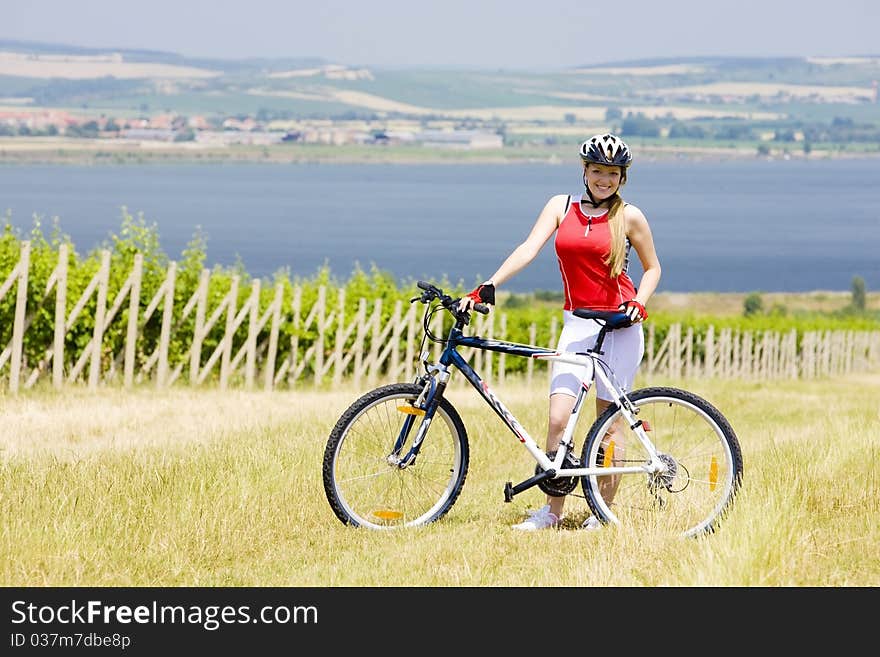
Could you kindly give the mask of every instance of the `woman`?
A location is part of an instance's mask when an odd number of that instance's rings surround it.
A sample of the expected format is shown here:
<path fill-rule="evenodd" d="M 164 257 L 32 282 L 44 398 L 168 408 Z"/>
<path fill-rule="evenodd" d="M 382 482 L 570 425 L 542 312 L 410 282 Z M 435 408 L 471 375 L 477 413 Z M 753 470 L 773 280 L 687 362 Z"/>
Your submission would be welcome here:
<path fill-rule="evenodd" d="M 468 309 L 476 302 L 495 304 L 495 289 L 530 264 L 555 232 L 554 242 L 564 290 L 563 325 L 557 347 L 561 351 L 583 351 L 594 345 L 600 326 L 597 322 L 574 317 L 573 309 L 619 310 L 629 315 L 633 325 L 610 332 L 602 348 L 622 386 L 630 390 L 644 351 L 644 341 L 641 323 L 648 316 L 645 308 L 660 280 L 661 270 L 648 221 L 640 209 L 624 201 L 620 195 L 620 187 L 625 183 L 632 156 L 627 145 L 614 134 L 602 134 L 585 141 L 580 148 L 586 192 L 579 200 L 569 195 L 556 195 L 549 199 L 525 241 L 508 256 L 492 277 L 462 299 L 460 309 Z M 546 445 L 548 453 L 555 453 L 574 405 L 583 372 L 582 366 L 554 362 L 551 378 L 548 431 Z M 557 526 L 561 519 L 565 497 L 548 496 L 546 505 L 513 527 L 523 530 L 534 530 Z M 629 250 L 634 247 L 643 267 L 643 274 L 637 288 L 627 273 Z M 612 395 L 597 381 L 596 410 L 598 415 L 612 403 Z M 591 515 L 582 525 L 586 528 L 599 528 L 599 521 Z"/>

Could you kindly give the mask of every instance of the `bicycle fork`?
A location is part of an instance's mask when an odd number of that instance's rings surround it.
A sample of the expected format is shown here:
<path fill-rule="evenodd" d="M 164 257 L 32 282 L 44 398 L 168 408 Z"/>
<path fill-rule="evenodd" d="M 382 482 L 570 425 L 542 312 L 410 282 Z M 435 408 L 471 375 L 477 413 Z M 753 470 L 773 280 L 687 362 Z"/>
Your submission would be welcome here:
<path fill-rule="evenodd" d="M 407 414 L 399 433 L 392 451 L 387 458 L 388 463 L 403 469 L 413 464 L 418 454 L 430 426 L 449 377 L 448 371 L 444 377 L 442 368 L 434 366 L 434 370 L 429 370 L 428 374 L 418 378 L 417 382 L 423 383 L 423 389 L 419 396 L 408 406 L 401 406 L 397 409 Z M 406 443 L 408 437 L 419 417 L 421 417 L 416 434 L 409 449 L 405 455 L 401 457 L 400 453 Z M 441 381 L 437 381 L 438 371 Z"/>

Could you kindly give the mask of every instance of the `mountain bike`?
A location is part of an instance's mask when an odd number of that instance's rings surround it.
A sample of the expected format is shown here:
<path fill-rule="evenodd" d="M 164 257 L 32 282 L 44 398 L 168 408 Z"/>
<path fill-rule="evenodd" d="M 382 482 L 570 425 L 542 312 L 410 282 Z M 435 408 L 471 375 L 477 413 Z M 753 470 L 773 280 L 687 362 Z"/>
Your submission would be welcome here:
<path fill-rule="evenodd" d="M 574 315 L 601 324 L 594 347 L 584 352 L 560 352 L 552 349 L 464 334 L 471 312 L 459 310 L 459 301 L 429 282 L 417 282 L 421 293 L 410 301 L 425 303 L 420 361 L 425 369 L 412 382 L 386 384 L 362 395 L 342 413 L 328 437 L 323 458 L 323 482 L 327 500 L 338 519 L 344 524 L 378 530 L 417 526 L 437 521 L 451 510 L 463 488 L 469 468 L 469 441 L 462 417 L 444 394 L 454 371 L 460 372 L 536 461 L 535 472 L 518 484 L 504 483 L 504 502 L 536 485 L 551 497 L 569 495 L 580 484 L 588 505 L 599 522 L 646 528 L 655 523 L 687 537 L 713 533 L 732 502 L 742 482 L 743 464 L 740 445 L 731 424 L 714 405 L 692 392 L 672 387 L 650 387 L 624 391 L 603 356 L 602 345 L 608 332 L 631 324 L 627 314 L 576 308 Z M 584 366 L 584 375 L 575 404 L 557 450 L 546 454 L 460 352 L 464 347 L 547 361 L 560 361 Z M 574 452 L 574 432 L 589 389 L 597 377 L 613 392 L 614 401 L 589 427 L 579 458 Z M 430 320 L 440 308 L 452 314 L 453 323 L 445 337 L 433 334 Z M 442 353 L 434 363 L 428 358 L 427 341 L 443 343 Z M 489 313 L 485 304 L 475 304 L 474 312 Z"/>

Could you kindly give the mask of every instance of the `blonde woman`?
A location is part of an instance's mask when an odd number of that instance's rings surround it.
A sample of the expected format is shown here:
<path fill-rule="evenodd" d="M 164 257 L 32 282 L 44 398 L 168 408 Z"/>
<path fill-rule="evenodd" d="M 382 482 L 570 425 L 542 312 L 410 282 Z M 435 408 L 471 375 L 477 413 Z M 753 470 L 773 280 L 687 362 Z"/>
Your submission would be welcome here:
<path fill-rule="evenodd" d="M 620 138 L 610 133 L 591 137 L 580 146 L 585 194 L 578 198 L 563 194 L 552 196 L 539 215 L 527 238 L 507 257 L 492 277 L 462 299 L 461 309 L 469 308 L 476 302 L 495 304 L 495 290 L 532 262 L 552 235 L 564 290 L 563 325 L 557 347 L 561 351 L 584 351 L 594 344 L 600 325 L 596 322 L 575 317 L 571 312 L 577 308 L 623 311 L 630 316 L 632 325 L 610 332 L 603 345 L 604 357 L 610 364 L 624 388 L 630 390 L 644 351 L 644 340 L 641 322 L 647 318 L 646 307 L 660 280 L 661 269 L 649 223 L 640 208 L 624 201 L 620 194 L 633 158 L 629 148 Z M 546 447 L 548 453 L 555 453 L 574 405 L 581 383 L 582 367 L 563 363 L 554 363 L 551 376 L 548 429 Z M 548 496 L 544 506 L 530 513 L 528 518 L 514 527 L 522 531 L 556 527 L 562 518 L 565 497 Z M 644 269 L 637 287 L 627 273 L 630 248 L 635 250 Z M 598 415 L 613 402 L 611 394 L 597 381 L 596 408 Z M 592 530 L 600 526 L 597 519 L 590 515 L 582 526 Z"/>

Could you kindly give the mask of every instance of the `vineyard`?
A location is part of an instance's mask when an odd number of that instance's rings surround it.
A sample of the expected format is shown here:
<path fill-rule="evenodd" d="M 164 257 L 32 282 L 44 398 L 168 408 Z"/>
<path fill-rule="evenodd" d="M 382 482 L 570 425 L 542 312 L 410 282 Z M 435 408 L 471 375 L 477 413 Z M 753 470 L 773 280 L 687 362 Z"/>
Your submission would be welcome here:
<path fill-rule="evenodd" d="M 119 236 L 83 258 L 71 242 L 56 232 L 47 240 L 38 224 L 24 240 L 8 224 L 0 240 L 0 341 L 0 374 L 13 392 L 45 384 L 57 389 L 70 384 L 133 386 L 148 383 L 164 388 L 177 384 L 272 388 L 333 385 L 352 379 L 355 384 L 412 378 L 420 364 L 423 306 L 409 302 L 415 291 L 415 282 L 399 284 L 382 271 L 356 271 L 346 283 L 338 283 L 324 269 L 307 281 L 277 273 L 273 282 L 250 278 L 245 271 L 206 268 L 204 243 L 196 236 L 179 261 L 169 260 L 159 247 L 156 231 L 127 215 Z M 673 316 L 652 317 L 646 324 L 646 352 L 641 370 L 648 375 L 753 379 L 809 378 L 880 369 L 880 322 L 870 314 L 832 318 L 764 317 L 760 322 L 742 320 L 696 321 L 686 324 Z M 560 326 L 558 303 L 523 303 L 521 298 L 485 316 L 475 315 L 471 329 L 482 336 L 544 346 L 555 344 Z M 486 378 L 502 381 L 511 376 L 540 377 L 547 363 L 477 351 L 473 364 Z M 433 333 L 440 336 L 451 319 L 438 312 L 430 319 Z M 447 281 L 439 281 L 452 295 L 463 292 Z M 435 357 L 441 345 L 433 343 Z"/>

